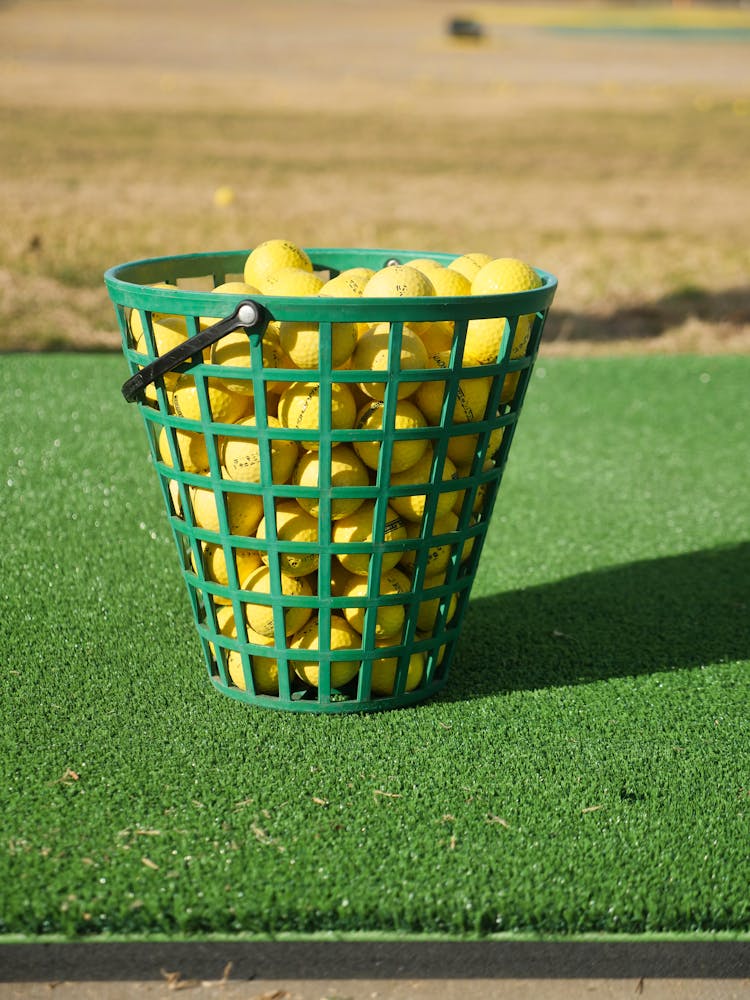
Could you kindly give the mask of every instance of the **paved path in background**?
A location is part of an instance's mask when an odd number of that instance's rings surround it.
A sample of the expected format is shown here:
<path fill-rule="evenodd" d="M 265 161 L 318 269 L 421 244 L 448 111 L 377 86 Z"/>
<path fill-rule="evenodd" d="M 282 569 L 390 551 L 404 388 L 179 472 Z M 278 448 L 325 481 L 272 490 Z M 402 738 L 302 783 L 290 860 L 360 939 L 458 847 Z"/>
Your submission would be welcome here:
<path fill-rule="evenodd" d="M 318 107 L 322 93 L 337 110 L 416 107 L 421 115 L 451 109 L 461 114 L 503 111 L 527 114 L 534 103 L 554 100 L 564 105 L 630 106 L 635 92 L 649 104 L 661 101 L 668 90 L 708 99 L 717 91 L 746 99 L 748 78 L 746 43 L 719 43 L 705 37 L 617 34 L 557 33 L 505 18 L 501 6 L 479 5 L 479 18 L 492 14 L 485 38 L 479 45 L 454 40 L 445 27 L 461 6 L 450 0 L 380 0 L 376 3 L 287 0 L 255 5 L 238 20 L 237 0 L 212 0 L 210 11 L 203 0 L 128 0 L 67 0 L 63 5 L 37 0 L 5 5 L 0 1 L 0 104 L 119 108 L 197 108 L 254 107 L 262 109 Z M 201 38 L 200 60 L 185 58 L 195 50 L 195 38 Z"/>
<path fill-rule="evenodd" d="M 508 980 L 326 980 L 313 982 L 293 980 L 258 980 L 247 983 L 230 982 L 220 985 L 209 982 L 178 980 L 155 982 L 141 981 L 131 982 L 0 984 L 0 1000 L 154 1000 L 184 996 L 186 1000 L 330 1000 L 641 1000 L 746 1000 L 750 995 L 750 983 L 746 980 L 691 980 L 679 979 L 657 980 L 644 978 L 636 980 L 579 979 L 561 980 L 514 979 Z"/>

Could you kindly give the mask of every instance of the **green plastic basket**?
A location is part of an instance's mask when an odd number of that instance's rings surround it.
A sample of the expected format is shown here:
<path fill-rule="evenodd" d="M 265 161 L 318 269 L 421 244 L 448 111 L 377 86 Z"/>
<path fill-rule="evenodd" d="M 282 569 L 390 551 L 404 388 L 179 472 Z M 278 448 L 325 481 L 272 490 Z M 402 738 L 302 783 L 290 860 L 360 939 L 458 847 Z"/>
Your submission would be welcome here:
<path fill-rule="evenodd" d="M 436 694 L 448 678 L 486 533 L 556 284 L 555 277 L 538 269 L 541 287 L 506 295 L 385 298 L 214 294 L 213 287 L 241 278 L 249 250 L 139 260 L 113 267 L 103 276 L 116 312 L 130 374 L 122 394 L 139 405 L 212 685 L 230 698 L 273 709 L 332 713 L 387 709 L 416 703 Z M 386 324 L 387 364 L 380 370 L 331 366 L 332 324 Z M 326 279 L 352 267 L 379 268 L 421 257 L 447 266 L 456 255 L 397 250 L 311 248 L 306 250 L 316 272 Z M 401 369 L 401 350 L 411 324 L 453 324 L 451 350 L 428 368 Z M 273 349 L 280 323 L 317 324 L 320 356 L 315 369 L 290 368 Z M 464 345 L 470 321 L 504 317 L 506 329 L 494 364 L 464 364 Z M 282 393 L 298 382 L 311 383 L 319 413 L 316 427 L 284 426 L 275 418 Z M 366 401 L 353 426 L 338 427 L 332 394 L 362 401 L 361 382 L 382 388 L 382 405 L 370 403 L 375 422 L 362 427 Z M 396 427 L 400 394 L 411 402 L 427 383 L 440 403 L 425 426 Z M 247 336 L 247 355 L 231 367 L 212 363 L 225 336 Z M 339 473 L 368 443 L 377 456 L 364 477 L 340 486 Z M 409 441 L 423 454 L 422 460 L 393 476 L 394 452 Z M 520 322 L 530 330 L 519 357 L 510 356 Z M 313 534 L 285 533 L 283 515 L 295 525 L 296 512 Z M 273 464 L 278 452 L 297 457 L 291 475 Z M 239 448 L 240 460 L 231 477 L 221 459 Z M 381 593 L 383 574 L 396 563 L 398 581 Z M 175 406 L 188 390 L 196 412 Z M 469 460 L 457 466 L 449 456 L 460 453 Z M 340 517 L 342 505 L 360 511 Z M 254 463 L 248 473 L 244 447 Z M 173 395 L 177 379 L 186 389 Z M 246 409 L 237 417 L 240 396 Z"/>

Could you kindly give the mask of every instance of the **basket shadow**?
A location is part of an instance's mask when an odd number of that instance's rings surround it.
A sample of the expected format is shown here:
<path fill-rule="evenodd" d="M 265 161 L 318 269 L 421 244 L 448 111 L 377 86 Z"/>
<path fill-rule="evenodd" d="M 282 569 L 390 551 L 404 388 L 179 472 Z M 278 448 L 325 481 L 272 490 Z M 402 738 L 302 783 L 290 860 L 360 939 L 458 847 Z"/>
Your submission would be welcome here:
<path fill-rule="evenodd" d="M 750 658 L 750 630 L 748 626 L 748 583 L 750 579 L 750 542 L 736 545 L 632 563 L 566 578 L 557 582 L 474 599 L 467 608 L 448 684 L 438 696 L 441 700 L 461 701 L 503 692 L 570 685 L 653 672 L 698 667 L 704 664 Z"/>
<path fill-rule="evenodd" d="M 741 286 L 713 292 L 698 288 L 688 288 L 649 302 L 638 302 L 615 309 L 608 313 L 575 312 L 552 308 L 546 323 L 544 337 L 545 343 L 572 341 L 608 341 L 614 339 L 641 339 L 659 336 L 670 329 L 681 326 L 690 319 L 713 323 L 727 323 L 738 327 L 750 322 L 750 286 Z"/>

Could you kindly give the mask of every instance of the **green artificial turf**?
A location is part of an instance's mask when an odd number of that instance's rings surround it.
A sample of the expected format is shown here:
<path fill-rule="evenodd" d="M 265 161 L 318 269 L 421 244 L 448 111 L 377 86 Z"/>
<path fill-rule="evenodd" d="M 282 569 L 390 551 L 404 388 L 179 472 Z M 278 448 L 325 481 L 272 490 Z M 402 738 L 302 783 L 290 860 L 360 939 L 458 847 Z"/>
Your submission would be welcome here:
<path fill-rule="evenodd" d="M 540 361 L 529 389 L 449 682 L 437 698 L 413 708 L 358 716 L 290 715 L 248 707 L 214 692 L 208 681 L 140 418 L 118 393 L 127 367 L 114 356 L 6 356 L 2 361 L 0 648 L 0 933 L 33 935 L 365 932 L 433 934 L 742 933 L 750 920 L 750 747 L 747 710 L 749 521 L 747 493 L 750 357 L 671 357 Z"/>

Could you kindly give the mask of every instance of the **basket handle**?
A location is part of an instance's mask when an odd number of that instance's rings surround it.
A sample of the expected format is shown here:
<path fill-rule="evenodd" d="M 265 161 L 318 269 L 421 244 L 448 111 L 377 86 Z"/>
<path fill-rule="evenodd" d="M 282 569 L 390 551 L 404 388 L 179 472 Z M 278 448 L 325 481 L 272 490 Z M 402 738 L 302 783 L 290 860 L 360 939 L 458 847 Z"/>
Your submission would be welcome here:
<path fill-rule="evenodd" d="M 209 327 L 204 329 L 147 365 L 127 380 L 122 386 L 122 393 L 127 402 L 134 402 L 145 388 L 163 375 L 228 334 L 238 329 L 244 329 L 249 333 L 263 334 L 269 321 L 270 316 L 265 308 L 252 300 L 245 300 L 238 305 L 233 313 Z"/>

